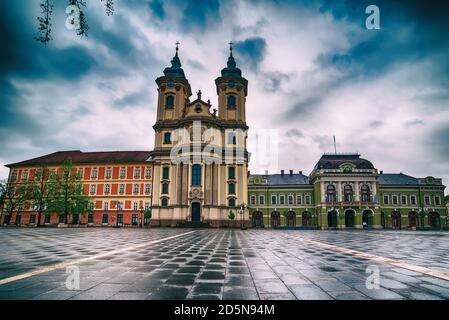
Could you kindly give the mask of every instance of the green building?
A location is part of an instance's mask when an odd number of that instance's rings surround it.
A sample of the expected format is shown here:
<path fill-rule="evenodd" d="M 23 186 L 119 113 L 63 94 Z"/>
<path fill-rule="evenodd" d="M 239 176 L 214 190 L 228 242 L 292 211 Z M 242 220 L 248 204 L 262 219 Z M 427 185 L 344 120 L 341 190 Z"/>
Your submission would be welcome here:
<path fill-rule="evenodd" d="M 386 228 L 403 229 L 430 228 L 439 229 L 447 225 L 447 209 L 444 196 L 444 186 L 441 179 L 431 177 L 417 178 L 402 174 L 386 174 L 376 169 L 370 161 L 361 158 L 359 154 L 324 154 L 316 164 L 309 176 L 299 173 L 281 171 L 281 174 L 250 175 L 248 183 L 248 205 L 253 227 L 294 227 L 327 229 L 332 228 Z"/>

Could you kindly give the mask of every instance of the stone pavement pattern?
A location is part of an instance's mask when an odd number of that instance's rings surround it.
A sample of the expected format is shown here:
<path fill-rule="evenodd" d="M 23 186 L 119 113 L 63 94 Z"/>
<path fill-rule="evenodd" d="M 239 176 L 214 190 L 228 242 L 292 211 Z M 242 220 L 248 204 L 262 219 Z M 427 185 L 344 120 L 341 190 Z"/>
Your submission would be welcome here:
<path fill-rule="evenodd" d="M 96 255 L 118 249 L 127 249 L 119 254 L 99 257 L 78 265 L 81 277 L 80 290 L 70 290 L 66 288 L 65 282 L 68 275 L 65 269 L 58 269 L 24 279 L 0 285 L 0 299 L 169 299 L 233 299 L 237 300 L 272 299 L 449 299 L 449 282 L 432 276 L 384 264 L 374 263 L 370 260 L 308 244 L 299 239 L 304 238 L 395 259 L 445 272 L 449 272 L 449 234 L 440 232 L 342 231 L 220 230 L 216 229 L 196 230 L 189 234 L 143 247 L 135 247 L 146 242 L 157 240 L 188 232 L 193 229 L 25 229 L 1 228 L 0 233 L 0 280 L 62 262 Z M 366 289 L 366 267 L 374 264 L 380 268 L 381 289 Z"/>

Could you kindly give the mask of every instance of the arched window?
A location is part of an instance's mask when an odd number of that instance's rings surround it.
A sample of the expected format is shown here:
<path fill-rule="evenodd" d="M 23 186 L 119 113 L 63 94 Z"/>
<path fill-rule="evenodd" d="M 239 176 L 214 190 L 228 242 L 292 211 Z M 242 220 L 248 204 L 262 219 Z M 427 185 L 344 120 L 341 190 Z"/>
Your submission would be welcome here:
<path fill-rule="evenodd" d="M 334 185 L 328 185 L 327 188 L 326 193 L 327 191 L 327 202 L 336 202 L 336 190 Z"/>
<path fill-rule="evenodd" d="M 228 109 L 235 109 L 236 107 L 236 96 L 232 94 L 231 94 L 227 96 L 227 105 Z"/>
<path fill-rule="evenodd" d="M 173 108 L 174 108 L 174 96 L 172 95 L 168 95 L 167 97 L 166 95 L 165 107 L 170 109 Z"/>
<path fill-rule="evenodd" d="M 228 202 L 228 205 L 231 207 L 235 207 L 235 199 L 234 198 L 230 198 Z"/>
<path fill-rule="evenodd" d="M 364 202 L 370 202 L 370 189 L 368 185 L 365 184 L 361 186 L 361 201 Z"/>
<path fill-rule="evenodd" d="M 201 185 L 201 165 L 199 164 L 194 164 L 192 167 L 192 184 L 193 186 L 197 186 Z"/>
<path fill-rule="evenodd" d="M 161 202 L 161 206 L 163 207 L 167 207 L 168 205 L 168 198 L 162 198 Z"/>
<path fill-rule="evenodd" d="M 344 202 L 352 202 L 353 198 L 353 190 L 351 185 L 345 185 L 344 188 Z"/>
<path fill-rule="evenodd" d="M 235 184 L 233 183 L 229 183 L 228 186 L 228 193 L 232 195 L 236 194 L 235 193 Z"/>

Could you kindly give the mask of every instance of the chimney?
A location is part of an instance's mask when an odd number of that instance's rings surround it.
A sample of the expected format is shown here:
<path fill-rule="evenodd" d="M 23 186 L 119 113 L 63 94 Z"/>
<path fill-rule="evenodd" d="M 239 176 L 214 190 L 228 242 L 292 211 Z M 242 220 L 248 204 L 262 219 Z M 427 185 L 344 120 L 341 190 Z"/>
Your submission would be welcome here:
<path fill-rule="evenodd" d="M 293 175 L 293 170 L 289 170 L 290 175 Z"/>
<path fill-rule="evenodd" d="M 381 169 L 380 174 L 383 174 L 383 171 Z"/>
<path fill-rule="evenodd" d="M 281 170 L 281 175 L 284 175 L 284 170 Z"/>
<path fill-rule="evenodd" d="M 303 171 L 299 171 L 299 174 L 302 175 L 303 173 Z"/>

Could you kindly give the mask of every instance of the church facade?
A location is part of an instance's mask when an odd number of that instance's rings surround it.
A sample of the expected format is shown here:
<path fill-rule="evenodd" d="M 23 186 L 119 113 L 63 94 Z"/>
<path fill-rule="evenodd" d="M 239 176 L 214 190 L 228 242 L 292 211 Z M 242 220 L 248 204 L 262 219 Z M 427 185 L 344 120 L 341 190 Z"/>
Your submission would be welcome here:
<path fill-rule="evenodd" d="M 447 225 L 447 210 L 444 199 L 444 188 L 441 179 L 431 177 L 416 178 L 401 174 L 385 174 L 358 154 L 326 154 L 321 157 L 309 175 L 291 171 L 278 174 L 252 175 L 248 172 L 249 155 L 247 148 L 246 100 L 248 93 L 248 82 L 236 64 L 231 48 L 227 64 L 215 81 L 218 104 L 215 110 L 209 100 L 203 101 L 201 90 L 194 94 L 182 67 L 177 48 L 171 63 L 156 80 L 158 97 L 157 102 L 154 149 L 150 151 L 97 152 L 63 151 L 8 165 L 9 171 L 8 184 L 14 188 L 31 182 L 41 168 L 49 172 L 57 172 L 66 159 L 72 159 L 73 168 L 94 206 L 91 211 L 79 216 L 66 217 L 45 211 L 39 224 L 51 226 L 79 225 L 94 226 L 131 226 L 146 225 L 169 226 L 201 226 L 224 227 L 230 225 L 230 220 L 235 220 L 234 225 L 259 228 L 292 228 L 315 229 L 350 228 L 390 228 L 399 229 L 438 228 Z M 7 202 L 1 210 L 0 223 L 34 227 L 38 219 L 36 209 L 29 200 L 8 215 Z M 151 209 L 151 219 L 143 214 Z"/>

